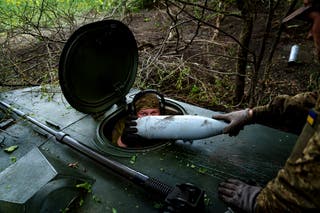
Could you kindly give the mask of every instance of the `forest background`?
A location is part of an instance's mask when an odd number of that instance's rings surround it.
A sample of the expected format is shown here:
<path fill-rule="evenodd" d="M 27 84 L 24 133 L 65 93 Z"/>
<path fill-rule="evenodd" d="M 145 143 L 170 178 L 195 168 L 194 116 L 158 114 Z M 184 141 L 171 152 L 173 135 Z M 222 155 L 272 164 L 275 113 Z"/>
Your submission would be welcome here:
<path fill-rule="evenodd" d="M 281 20 L 289 13 L 301 5 L 302 1 L 293 0 L 159 0 L 3 0 L 0 3 L 0 92 L 20 88 L 34 86 L 59 86 L 58 71 L 59 59 L 63 46 L 71 34 L 79 27 L 92 22 L 107 19 L 117 19 L 128 25 L 137 40 L 139 52 L 139 67 L 134 87 L 141 89 L 150 88 L 158 90 L 166 96 L 213 110 L 228 111 L 267 103 L 275 96 L 281 94 L 293 95 L 299 92 L 310 91 L 318 87 L 319 65 L 313 54 L 313 42 L 306 39 L 309 24 L 297 19 L 284 25 Z M 290 49 L 295 44 L 300 46 L 296 63 L 288 63 Z M 50 89 L 45 89 L 43 98 L 51 99 Z"/>

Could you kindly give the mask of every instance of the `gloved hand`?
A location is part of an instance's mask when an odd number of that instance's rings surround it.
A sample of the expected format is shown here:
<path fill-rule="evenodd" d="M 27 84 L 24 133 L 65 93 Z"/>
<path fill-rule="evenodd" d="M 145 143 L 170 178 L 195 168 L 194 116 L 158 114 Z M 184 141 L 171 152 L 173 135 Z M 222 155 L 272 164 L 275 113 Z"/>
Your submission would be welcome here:
<path fill-rule="evenodd" d="M 228 113 L 224 114 L 220 114 L 212 116 L 213 119 L 222 120 L 230 123 L 229 124 L 229 125 L 225 127 L 223 131 L 226 135 L 227 132 L 230 136 L 234 136 L 238 134 L 240 130 L 242 130 L 245 125 L 251 123 L 252 121 L 252 114 L 250 114 L 250 109 L 244 109 L 246 110 L 241 110 Z"/>
<path fill-rule="evenodd" d="M 220 183 L 218 187 L 218 194 L 219 198 L 236 211 L 244 212 L 253 213 L 255 209 L 256 199 L 262 188 L 257 186 L 252 186 L 245 183 L 239 180 L 233 179 L 229 179 L 224 182 Z"/>
<path fill-rule="evenodd" d="M 121 142 L 128 146 L 127 147 L 131 148 L 135 147 L 139 147 L 144 146 L 147 142 L 149 140 L 142 137 L 137 134 L 138 130 L 136 127 L 137 126 L 136 119 L 138 119 L 138 117 L 136 116 L 128 116 L 125 123 L 125 127 L 121 136 Z"/>
<path fill-rule="evenodd" d="M 125 122 L 125 126 L 123 132 L 121 136 L 121 139 L 122 143 L 123 143 L 129 147 L 133 147 L 134 146 L 136 141 L 139 136 L 135 133 L 137 133 L 137 129 L 135 127 L 137 124 L 135 120 L 138 118 L 135 116 L 128 116 Z"/>

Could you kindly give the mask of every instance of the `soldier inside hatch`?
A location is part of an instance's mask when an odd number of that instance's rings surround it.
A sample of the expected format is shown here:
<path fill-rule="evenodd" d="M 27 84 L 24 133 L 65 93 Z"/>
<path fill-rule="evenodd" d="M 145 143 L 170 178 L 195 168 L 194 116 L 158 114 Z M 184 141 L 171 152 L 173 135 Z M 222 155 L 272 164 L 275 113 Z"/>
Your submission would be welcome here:
<path fill-rule="evenodd" d="M 129 115 L 125 118 L 120 119 L 116 124 L 112 132 L 112 143 L 120 147 L 129 148 L 136 148 L 146 146 L 150 146 L 156 144 L 160 142 L 159 140 L 150 140 L 142 138 L 135 134 L 131 134 L 132 128 L 126 128 L 127 126 L 131 126 L 131 122 L 134 122 L 135 119 L 145 116 L 152 116 L 159 115 L 163 114 L 164 108 L 163 98 L 159 97 L 160 94 L 152 90 L 145 90 L 136 94 L 132 102 L 128 107 Z"/>

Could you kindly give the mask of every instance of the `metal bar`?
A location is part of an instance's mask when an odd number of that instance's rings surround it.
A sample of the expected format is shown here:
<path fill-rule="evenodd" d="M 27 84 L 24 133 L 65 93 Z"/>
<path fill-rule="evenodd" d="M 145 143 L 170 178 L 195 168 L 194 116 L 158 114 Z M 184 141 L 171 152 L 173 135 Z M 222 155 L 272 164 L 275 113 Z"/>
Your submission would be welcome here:
<path fill-rule="evenodd" d="M 58 142 L 65 144 L 99 163 L 115 172 L 116 173 L 145 188 L 151 190 L 156 191 L 160 195 L 166 197 L 170 191 L 174 188 L 165 184 L 160 181 L 153 178 L 150 178 L 146 175 L 132 169 L 118 162 L 108 158 L 102 155 L 91 148 L 71 137 L 67 134 L 61 131 L 57 131 L 45 125 L 21 111 L 2 101 L 0 101 L 0 104 L 8 110 L 25 119 L 29 121 L 33 124 L 39 127 L 55 137 Z"/>

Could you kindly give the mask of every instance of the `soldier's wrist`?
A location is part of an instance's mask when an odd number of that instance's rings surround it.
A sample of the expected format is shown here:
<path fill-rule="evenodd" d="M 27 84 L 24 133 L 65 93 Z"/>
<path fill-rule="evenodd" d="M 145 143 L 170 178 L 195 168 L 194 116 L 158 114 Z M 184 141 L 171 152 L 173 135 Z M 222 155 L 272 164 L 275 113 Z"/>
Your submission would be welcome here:
<path fill-rule="evenodd" d="M 262 106 L 257 106 L 252 108 L 252 123 L 258 123 L 263 124 L 264 120 L 267 119 L 270 114 L 270 110 L 268 106 L 269 105 L 266 105 Z"/>

